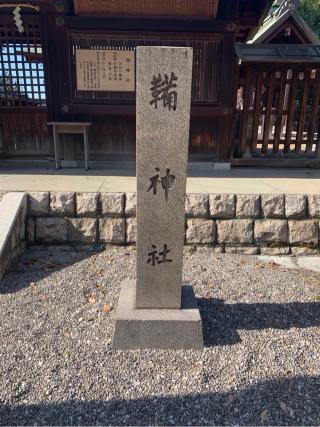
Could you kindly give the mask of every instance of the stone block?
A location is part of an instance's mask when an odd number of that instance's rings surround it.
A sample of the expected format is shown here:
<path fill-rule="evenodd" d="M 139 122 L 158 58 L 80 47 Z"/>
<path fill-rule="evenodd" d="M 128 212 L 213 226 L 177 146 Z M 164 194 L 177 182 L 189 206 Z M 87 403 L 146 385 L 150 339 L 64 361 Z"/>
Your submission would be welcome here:
<path fill-rule="evenodd" d="M 254 233 L 256 243 L 263 243 L 272 245 L 275 244 L 288 244 L 288 225 L 286 220 L 255 220 Z"/>
<path fill-rule="evenodd" d="M 136 218 L 127 218 L 126 223 L 126 234 L 127 238 L 126 239 L 127 243 L 131 244 L 136 243 L 136 233 L 137 223 Z"/>
<path fill-rule="evenodd" d="M 311 218 L 320 218 L 320 195 L 309 195 L 308 198 L 308 200 L 309 214 Z"/>
<path fill-rule="evenodd" d="M 278 256 L 289 255 L 290 253 L 290 247 L 260 247 L 260 251 L 261 255 L 268 256 Z"/>
<path fill-rule="evenodd" d="M 101 207 L 102 215 L 105 216 L 119 216 L 123 214 L 124 214 L 124 193 L 101 193 L 100 196 Z"/>
<path fill-rule="evenodd" d="M 42 216 L 49 215 L 50 211 L 50 193 L 48 192 L 30 192 L 32 193 L 28 193 L 28 215 L 31 216 Z"/>
<path fill-rule="evenodd" d="M 242 246 L 232 247 L 226 246 L 225 249 L 225 253 L 236 254 L 255 255 L 257 255 L 259 250 L 257 247 L 240 247 Z"/>
<path fill-rule="evenodd" d="M 235 214 L 235 195 L 225 194 L 213 194 L 209 196 L 209 204 L 210 216 L 214 218 L 234 218 Z"/>
<path fill-rule="evenodd" d="M 191 217 L 198 218 L 196 217 L 207 218 L 208 216 L 208 212 L 209 198 L 207 194 L 187 194 L 185 198 L 185 214 L 187 217 Z"/>
<path fill-rule="evenodd" d="M 318 221 L 314 220 L 288 220 L 289 232 L 289 240 L 290 244 L 294 245 L 303 246 L 317 246 L 319 242 L 319 232 Z"/>
<path fill-rule="evenodd" d="M 69 242 L 82 243 L 95 243 L 97 238 L 97 224 L 98 220 L 91 218 L 72 218 L 74 219 L 69 219 L 68 224 L 68 238 Z"/>
<path fill-rule="evenodd" d="M 100 240 L 102 243 L 121 244 L 125 244 L 125 238 L 126 228 L 125 219 L 121 218 L 105 218 L 99 220 Z"/>
<path fill-rule="evenodd" d="M 306 212 L 307 200 L 305 195 L 286 195 L 285 198 L 285 213 L 287 218 L 305 218 L 306 216 Z"/>
<path fill-rule="evenodd" d="M 261 199 L 259 195 L 239 195 L 237 196 L 236 205 L 236 217 L 239 218 L 259 218 L 261 213 L 261 208 L 260 203 L 261 205 Z"/>
<path fill-rule="evenodd" d="M 52 192 L 50 195 L 50 214 L 54 216 L 68 216 L 70 217 L 75 216 L 75 192 Z"/>
<path fill-rule="evenodd" d="M 34 243 L 35 241 L 35 219 L 33 218 L 27 218 L 26 223 L 26 234 L 27 242 L 30 243 Z"/>
<path fill-rule="evenodd" d="M 136 208 L 137 198 L 136 193 L 128 192 L 130 193 L 126 193 L 126 201 L 125 212 L 127 216 L 136 216 Z"/>
<path fill-rule="evenodd" d="M 98 207 L 99 193 L 77 193 L 76 196 L 76 206 L 77 216 L 82 217 L 96 217 L 98 213 Z"/>
<path fill-rule="evenodd" d="M 202 219 L 199 218 L 195 219 L 187 219 L 186 240 L 186 244 L 211 244 L 215 242 L 216 238 L 216 225 L 214 221 L 210 220 Z"/>
<path fill-rule="evenodd" d="M 67 242 L 68 239 L 67 220 L 66 218 L 36 218 L 36 240 L 40 242 L 44 242 L 51 243 L 56 242 L 58 243 Z"/>
<path fill-rule="evenodd" d="M 252 244 L 253 240 L 253 220 L 217 220 L 217 229 L 218 243 L 233 244 Z"/>
<path fill-rule="evenodd" d="M 262 215 L 266 218 L 284 218 L 285 216 L 285 200 L 284 195 L 262 195 L 261 198 L 262 211 Z"/>
<path fill-rule="evenodd" d="M 114 349 L 154 349 L 158 348 L 163 349 L 203 349 L 203 343 L 202 322 L 196 299 L 191 284 L 183 284 L 181 298 L 181 309 L 135 309 L 135 281 L 124 281 L 122 284 L 116 316 L 116 322 L 112 345 Z"/>
<path fill-rule="evenodd" d="M 310 256 L 319 255 L 320 249 L 320 248 L 301 247 L 297 246 L 293 246 L 291 249 L 291 252 L 293 256 Z"/>

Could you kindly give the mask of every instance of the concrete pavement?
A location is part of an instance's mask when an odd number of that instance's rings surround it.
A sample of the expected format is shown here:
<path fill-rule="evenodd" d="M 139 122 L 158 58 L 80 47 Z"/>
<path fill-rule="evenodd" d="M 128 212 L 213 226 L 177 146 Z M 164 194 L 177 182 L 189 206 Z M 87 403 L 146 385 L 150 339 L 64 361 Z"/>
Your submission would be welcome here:
<path fill-rule="evenodd" d="M 188 169 L 187 193 L 223 193 L 246 194 L 320 194 L 320 170 L 306 169 L 291 169 L 233 168 L 228 171 L 215 171 L 212 163 L 190 163 Z M 110 163 L 103 169 L 92 169 L 87 172 L 79 168 L 63 168 L 56 172 L 53 168 L 0 167 L 0 191 L 72 191 L 95 192 L 134 192 L 136 187 L 135 168 L 134 163 Z"/>

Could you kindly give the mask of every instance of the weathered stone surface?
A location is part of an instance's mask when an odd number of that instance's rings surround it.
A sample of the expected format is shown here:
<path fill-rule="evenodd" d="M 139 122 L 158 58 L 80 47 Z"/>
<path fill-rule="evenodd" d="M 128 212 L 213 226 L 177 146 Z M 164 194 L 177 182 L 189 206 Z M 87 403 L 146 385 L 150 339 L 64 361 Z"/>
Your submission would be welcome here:
<path fill-rule="evenodd" d="M 26 228 L 27 232 L 26 231 L 26 236 L 28 243 L 34 243 L 35 241 L 35 222 L 34 218 L 27 218 L 26 222 L 27 222 Z"/>
<path fill-rule="evenodd" d="M 122 283 L 117 311 L 115 328 L 112 346 L 116 349 L 135 349 L 148 348 L 153 349 L 157 348 L 166 349 L 203 349 L 202 324 L 201 317 L 197 306 L 197 302 L 191 285 L 184 283 L 182 287 L 181 298 L 181 309 L 136 309 L 135 300 L 136 291 L 135 286 L 135 281 L 126 281 Z"/>
<path fill-rule="evenodd" d="M 210 216 L 216 218 L 233 218 L 235 215 L 235 195 L 225 194 L 213 194 L 209 196 L 209 202 Z"/>
<path fill-rule="evenodd" d="M 125 197 L 124 193 L 101 193 L 100 196 L 102 215 L 107 216 L 109 215 L 114 216 L 119 216 L 123 214 L 124 212 L 124 201 Z"/>
<path fill-rule="evenodd" d="M 311 218 L 320 218 L 320 195 L 309 195 L 308 198 L 309 214 Z"/>
<path fill-rule="evenodd" d="M 76 196 L 76 204 L 77 216 L 86 217 L 96 217 L 98 213 L 98 207 L 99 193 L 77 193 Z"/>
<path fill-rule="evenodd" d="M 187 159 L 188 155 L 192 68 L 192 49 L 187 47 L 146 47 L 142 46 L 137 48 L 136 55 L 137 82 L 136 87 L 137 159 L 137 273 L 136 308 L 172 309 L 181 308 L 182 258 L 184 235 L 184 226 Z M 173 106 L 174 96 L 167 100 L 154 98 L 151 89 L 153 76 L 161 75 L 163 79 L 166 72 L 170 77 L 172 72 L 177 77 L 176 84 L 177 103 Z"/>
<path fill-rule="evenodd" d="M 194 217 L 207 218 L 208 216 L 208 210 L 209 198 L 207 194 L 187 194 L 185 200 L 185 213 L 187 217 Z"/>
<path fill-rule="evenodd" d="M 225 249 L 225 253 L 237 254 L 256 255 L 258 254 L 259 249 L 256 247 L 240 247 L 242 246 L 234 247 L 226 246 Z"/>
<path fill-rule="evenodd" d="M 235 244 L 252 244 L 253 240 L 253 220 L 217 220 L 217 227 L 218 243 Z"/>
<path fill-rule="evenodd" d="M 237 195 L 236 206 L 236 217 L 239 218 L 259 218 L 260 216 L 261 207 L 260 206 L 261 202 L 260 197 L 259 195 Z"/>
<path fill-rule="evenodd" d="M 297 246 L 294 246 L 291 248 L 291 252 L 293 256 L 302 256 L 302 255 L 306 256 L 310 256 L 319 255 L 320 249 L 320 248 L 301 247 Z"/>
<path fill-rule="evenodd" d="M 40 242 L 47 242 L 51 243 L 56 242 L 66 242 L 68 238 L 67 227 L 67 218 L 36 218 L 36 240 Z"/>
<path fill-rule="evenodd" d="M 50 193 L 48 192 L 30 192 L 32 193 L 28 193 L 28 215 L 33 216 L 40 216 L 49 215 L 50 209 Z"/>
<path fill-rule="evenodd" d="M 186 240 L 186 244 L 210 244 L 215 242 L 216 238 L 216 225 L 214 221 L 210 220 L 203 219 L 198 218 L 198 219 L 187 219 Z"/>
<path fill-rule="evenodd" d="M 286 195 L 285 198 L 285 213 L 287 218 L 305 218 L 306 216 L 306 202 L 307 200 L 305 195 Z"/>
<path fill-rule="evenodd" d="M 75 216 L 75 192 L 52 192 L 50 195 L 50 214 L 54 216 Z"/>
<path fill-rule="evenodd" d="M 125 219 L 121 218 L 105 218 L 99 220 L 100 240 L 102 243 L 123 244 L 125 243 L 125 238 L 126 228 Z"/>
<path fill-rule="evenodd" d="M 136 242 L 136 230 L 137 226 L 136 222 L 136 218 L 127 218 L 126 223 L 127 233 L 126 231 L 127 237 L 127 243 L 132 244 Z"/>
<path fill-rule="evenodd" d="M 284 218 L 285 216 L 285 204 L 284 195 L 262 195 L 261 197 L 262 213 L 265 218 Z"/>
<path fill-rule="evenodd" d="M 255 241 L 259 243 L 274 244 L 288 244 L 288 225 L 286 220 L 256 220 L 254 229 Z"/>
<path fill-rule="evenodd" d="M 290 244 L 294 245 L 309 246 L 314 246 L 318 245 L 319 241 L 319 232 L 318 221 L 314 220 L 288 220 L 289 230 L 289 240 Z"/>
<path fill-rule="evenodd" d="M 68 237 L 70 242 L 75 242 L 84 243 L 82 242 L 91 243 L 95 243 L 97 238 L 97 219 L 87 218 L 72 218 L 74 219 L 69 219 L 68 224 Z"/>
<path fill-rule="evenodd" d="M 126 193 L 126 203 L 125 212 L 127 216 L 136 216 L 136 208 L 137 200 L 136 193 L 128 192 L 130 193 Z"/>
<path fill-rule="evenodd" d="M 290 247 L 260 247 L 260 251 L 261 255 L 270 256 L 289 255 L 290 253 Z"/>

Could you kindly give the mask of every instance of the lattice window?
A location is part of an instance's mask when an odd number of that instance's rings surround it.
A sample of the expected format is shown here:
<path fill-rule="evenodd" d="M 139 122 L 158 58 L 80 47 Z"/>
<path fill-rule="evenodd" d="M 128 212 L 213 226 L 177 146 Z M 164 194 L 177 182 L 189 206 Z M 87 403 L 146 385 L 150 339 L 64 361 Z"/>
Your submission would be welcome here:
<path fill-rule="evenodd" d="M 0 107 L 44 107 L 46 104 L 46 97 L 45 82 L 41 34 L 40 19 L 34 16 L 24 18 L 24 24 L 25 32 L 21 34 L 18 32 L 12 17 L 8 15 L 0 18 Z"/>

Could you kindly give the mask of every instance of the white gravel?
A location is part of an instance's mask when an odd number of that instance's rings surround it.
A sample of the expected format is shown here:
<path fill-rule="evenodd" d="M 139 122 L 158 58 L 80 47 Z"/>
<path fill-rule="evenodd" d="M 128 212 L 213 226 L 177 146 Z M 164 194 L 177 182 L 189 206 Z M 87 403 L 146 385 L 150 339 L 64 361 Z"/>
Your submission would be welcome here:
<path fill-rule="evenodd" d="M 108 247 L 103 253 L 76 252 L 62 248 L 58 250 L 29 250 L 16 270 L 5 277 L 0 292 L 0 425 L 320 425 L 320 274 L 299 270 L 288 270 L 273 263 L 265 264 L 254 257 L 215 254 L 210 248 L 185 249 L 184 278 L 193 282 L 204 322 L 205 349 L 200 351 L 145 350 L 141 351 L 112 351 L 111 342 L 115 312 L 121 280 L 135 276 L 135 248 Z"/>

